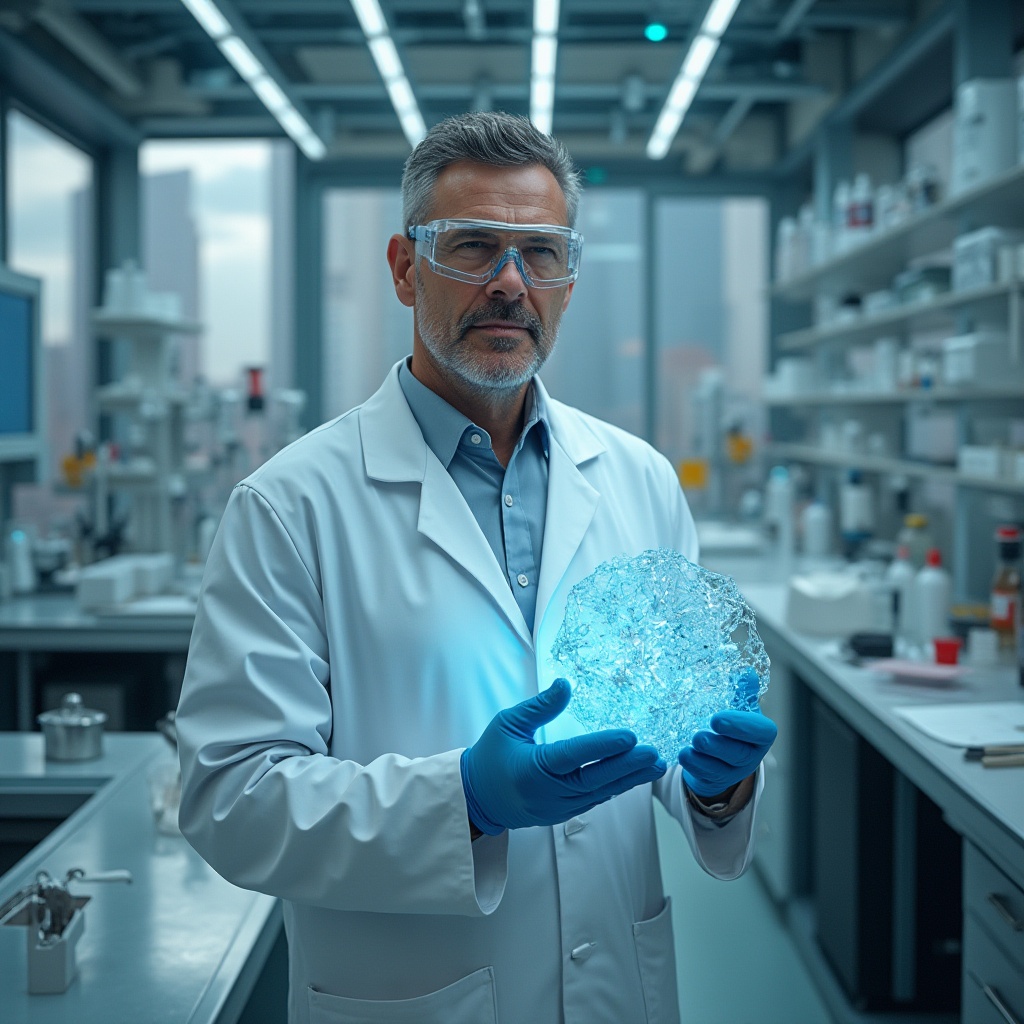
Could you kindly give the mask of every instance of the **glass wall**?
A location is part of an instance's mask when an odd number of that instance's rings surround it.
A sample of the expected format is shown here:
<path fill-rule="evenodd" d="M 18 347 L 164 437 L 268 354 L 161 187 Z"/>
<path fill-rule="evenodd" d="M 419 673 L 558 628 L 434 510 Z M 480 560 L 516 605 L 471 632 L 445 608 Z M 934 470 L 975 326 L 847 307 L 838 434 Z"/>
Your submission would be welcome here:
<path fill-rule="evenodd" d="M 765 434 L 760 394 L 767 349 L 768 204 L 762 199 L 704 199 L 660 198 L 655 205 L 655 311 L 656 391 L 655 444 L 676 465 L 689 460 L 702 461 L 710 471 L 707 483 L 700 484 L 701 473 L 682 474 L 690 501 L 698 514 L 731 516 L 743 486 L 758 482 L 757 449 Z"/>
<path fill-rule="evenodd" d="M 86 154 L 16 109 L 8 113 L 7 201 L 8 217 L 8 263 L 14 270 L 43 279 L 42 327 L 47 398 L 49 445 L 48 478 L 57 477 L 62 458 L 73 451 L 76 432 L 89 425 L 90 391 L 96 376 L 89 322 L 94 277 L 93 258 L 93 162 Z"/>
<path fill-rule="evenodd" d="M 576 227 L 585 236 L 580 271 L 569 306 L 563 318 L 556 349 L 540 375 L 552 396 L 641 436 L 644 432 L 644 408 L 645 196 L 638 190 L 608 190 L 585 192 Z"/>
<path fill-rule="evenodd" d="M 190 342 L 186 338 L 182 353 L 182 379 L 188 384 L 199 374 L 212 386 L 242 386 L 244 367 L 278 365 L 282 374 L 290 361 L 275 359 L 275 346 L 288 343 L 273 333 L 272 324 L 285 322 L 280 306 L 287 301 L 287 274 L 273 270 L 272 250 L 278 238 L 291 234 L 290 213 L 272 198 L 292 191 L 286 165 L 275 153 L 275 144 L 267 141 L 210 141 L 149 141 L 140 148 L 140 172 L 142 176 L 142 263 L 152 290 L 176 292 L 181 298 L 183 315 L 204 325 L 202 335 Z M 272 387 L 291 384 L 286 380 L 268 382 Z"/>
<path fill-rule="evenodd" d="M 364 401 L 377 390 L 391 366 L 412 351 L 413 325 L 412 311 L 401 304 L 396 296 L 386 255 L 389 237 L 401 229 L 401 199 L 397 189 L 329 189 L 323 199 L 323 248 L 324 358 L 322 392 L 323 419 L 329 419 Z"/>

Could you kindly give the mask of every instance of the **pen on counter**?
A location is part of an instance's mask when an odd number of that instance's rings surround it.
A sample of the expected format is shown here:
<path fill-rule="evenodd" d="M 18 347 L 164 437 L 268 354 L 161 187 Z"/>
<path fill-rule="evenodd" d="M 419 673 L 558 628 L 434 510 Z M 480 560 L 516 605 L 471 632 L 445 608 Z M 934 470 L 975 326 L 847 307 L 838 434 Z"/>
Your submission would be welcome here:
<path fill-rule="evenodd" d="M 990 746 L 968 747 L 965 751 L 965 760 L 978 761 L 985 767 L 1007 767 L 1024 766 L 1024 744 L 991 745 Z"/>

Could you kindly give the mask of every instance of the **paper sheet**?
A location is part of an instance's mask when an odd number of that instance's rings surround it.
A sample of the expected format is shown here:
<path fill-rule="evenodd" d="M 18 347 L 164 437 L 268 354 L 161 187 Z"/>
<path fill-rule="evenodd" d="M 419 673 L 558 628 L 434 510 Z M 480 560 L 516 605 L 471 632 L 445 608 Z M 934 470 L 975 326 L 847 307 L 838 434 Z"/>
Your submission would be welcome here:
<path fill-rule="evenodd" d="M 968 702 L 943 705 L 916 705 L 893 708 L 894 712 L 934 739 L 949 745 L 961 747 L 988 746 L 1004 744 L 1024 744 L 1024 700 L 1007 702 L 973 703 Z"/>

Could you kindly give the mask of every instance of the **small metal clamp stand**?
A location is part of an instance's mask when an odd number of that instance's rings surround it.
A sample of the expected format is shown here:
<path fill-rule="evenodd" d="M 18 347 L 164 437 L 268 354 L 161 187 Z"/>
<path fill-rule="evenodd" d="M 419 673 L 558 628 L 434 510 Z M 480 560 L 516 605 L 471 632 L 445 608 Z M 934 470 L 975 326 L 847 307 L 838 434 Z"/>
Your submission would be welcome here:
<path fill-rule="evenodd" d="M 70 882 L 132 882 L 131 873 L 124 869 L 115 870 L 88 875 L 81 869 L 70 869 L 62 883 L 45 871 L 38 872 L 35 882 L 23 888 L 0 906 L 0 922 L 6 925 L 27 926 L 28 978 L 28 993 L 33 994 L 58 994 L 66 991 L 76 975 L 75 947 L 84 930 L 85 923 L 83 909 L 92 897 L 72 895 L 67 888 Z"/>

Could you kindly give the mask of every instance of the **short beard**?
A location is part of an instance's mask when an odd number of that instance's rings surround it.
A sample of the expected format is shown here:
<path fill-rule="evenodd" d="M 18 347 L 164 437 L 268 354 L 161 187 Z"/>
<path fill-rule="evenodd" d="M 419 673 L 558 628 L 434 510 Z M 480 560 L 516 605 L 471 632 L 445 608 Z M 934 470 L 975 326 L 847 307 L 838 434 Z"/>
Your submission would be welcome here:
<path fill-rule="evenodd" d="M 417 273 L 417 327 L 425 347 L 439 367 L 456 376 L 478 394 L 517 390 L 531 380 L 547 359 L 556 344 L 560 314 L 547 330 L 541 320 L 519 303 L 495 301 L 466 313 L 455 325 L 451 325 L 431 310 L 422 286 L 422 280 Z M 495 320 L 507 321 L 522 327 L 529 333 L 533 344 L 532 358 L 524 365 L 506 365 L 485 371 L 462 345 L 468 331 L 479 324 Z M 493 338 L 490 343 L 493 352 L 513 352 L 522 342 L 511 338 Z"/>

